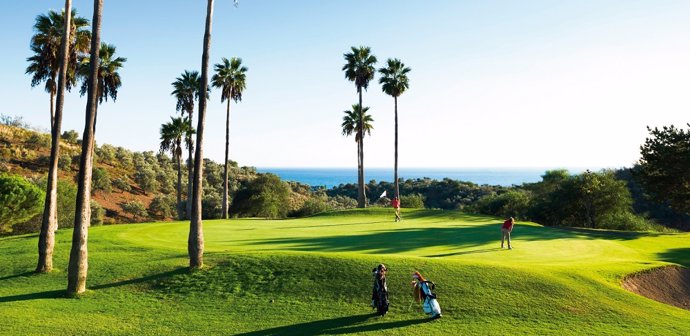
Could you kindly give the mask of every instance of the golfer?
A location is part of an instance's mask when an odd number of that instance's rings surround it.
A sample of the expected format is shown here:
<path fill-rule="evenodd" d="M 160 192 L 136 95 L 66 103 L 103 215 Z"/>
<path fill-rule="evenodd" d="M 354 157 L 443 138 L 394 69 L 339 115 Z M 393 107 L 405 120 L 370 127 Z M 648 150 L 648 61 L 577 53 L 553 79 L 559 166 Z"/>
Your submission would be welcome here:
<path fill-rule="evenodd" d="M 400 212 L 400 200 L 396 197 L 394 197 L 391 201 L 391 206 L 394 208 L 395 212 L 395 222 L 401 221 Z"/>
<path fill-rule="evenodd" d="M 510 235 L 514 225 L 515 221 L 514 217 L 509 217 L 511 218 L 506 219 L 503 224 L 501 228 L 502 236 L 501 243 L 501 247 L 503 250 L 505 241 L 507 238 L 507 245 L 508 249 L 512 249 L 511 243 L 511 239 Z"/>

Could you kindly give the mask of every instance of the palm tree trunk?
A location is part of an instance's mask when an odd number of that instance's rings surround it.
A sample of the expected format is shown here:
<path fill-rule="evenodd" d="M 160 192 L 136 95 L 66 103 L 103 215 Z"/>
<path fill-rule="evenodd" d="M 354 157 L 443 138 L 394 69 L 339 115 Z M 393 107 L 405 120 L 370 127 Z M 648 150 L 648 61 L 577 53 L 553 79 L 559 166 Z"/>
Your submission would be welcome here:
<path fill-rule="evenodd" d="M 395 148 L 394 153 L 394 189 L 395 187 L 394 196 L 395 198 L 400 199 L 399 187 L 398 174 L 398 116 L 397 101 L 397 97 L 394 97 L 395 115 L 395 137 L 394 144 Z"/>
<path fill-rule="evenodd" d="M 364 133 L 363 120 L 362 91 L 361 87 L 358 87 L 359 99 L 360 112 L 359 121 L 359 130 L 361 134 L 360 140 L 358 144 L 359 146 L 359 155 L 358 178 L 358 208 L 366 208 L 366 200 L 364 169 L 363 140 L 365 135 Z"/>
<path fill-rule="evenodd" d="M 51 147 L 50 162 L 47 183 L 46 199 L 44 205 L 44 211 L 38 245 L 39 257 L 35 273 L 46 273 L 52 271 L 53 267 L 53 252 L 55 241 L 55 232 L 58 226 L 57 219 L 57 192 L 59 145 L 63 107 L 64 105 L 64 94 L 66 83 L 66 72 L 69 55 L 68 51 L 70 38 L 69 38 L 71 22 L 71 0 L 65 0 L 65 13 L 63 33 L 61 42 L 60 57 L 60 64 L 58 77 L 57 100 L 57 107 L 54 115 L 51 114 Z"/>
<path fill-rule="evenodd" d="M 190 224 L 190 230 L 188 238 L 188 252 L 190 259 L 190 268 L 201 268 L 203 265 L 203 256 L 204 244 L 201 201 L 202 201 L 203 140 L 207 101 L 206 96 L 208 85 L 208 67 L 211 44 L 211 32 L 214 0 L 208 0 L 202 58 L 200 95 L 195 157 L 194 166 L 194 173 L 192 197 L 192 214 Z"/>
<path fill-rule="evenodd" d="M 226 131 L 225 155 L 224 174 L 224 189 L 222 209 L 222 218 L 227 220 L 228 216 L 228 200 L 229 196 L 228 183 L 228 176 L 229 142 L 230 110 L 230 99 L 227 99 Z"/>
<path fill-rule="evenodd" d="M 191 220 L 192 204 L 192 196 L 193 174 L 193 161 L 194 163 L 193 152 L 194 147 L 193 143 L 188 145 L 188 160 L 187 164 L 188 174 L 187 195 L 186 210 L 186 218 Z M 193 129 L 193 107 L 189 112 L 188 110 L 189 120 L 189 130 Z"/>
<path fill-rule="evenodd" d="M 54 127 L 55 123 L 55 94 L 54 90 L 51 90 L 50 95 L 50 110 L 51 124 L 50 122 L 51 132 Z"/>
<path fill-rule="evenodd" d="M 74 227 L 68 270 L 68 281 L 67 294 L 72 295 L 83 293 L 86 289 L 86 282 L 88 266 L 88 252 L 87 248 L 88 228 L 90 221 L 90 197 L 92 170 L 92 161 L 94 141 L 93 132 L 93 126 L 95 122 L 97 101 L 97 72 L 99 65 L 99 56 L 102 10 L 103 0 L 94 0 L 94 11 L 92 23 L 92 31 L 89 80 L 84 132 L 83 136 L 79 175 Z"/>
<path fill-rule="evenodd" d="M 181 152 L 177 152 L 175 153 L 177 164 L 177 201 L 176 205 L 177 211 L 177 216 L 178 220 L 182 220 L 184 215 L 182 206 L 181 191 L 182 184 L 181 161 Z M 180 148 L 181 144 L 178 144 L 178 149 Z"/>

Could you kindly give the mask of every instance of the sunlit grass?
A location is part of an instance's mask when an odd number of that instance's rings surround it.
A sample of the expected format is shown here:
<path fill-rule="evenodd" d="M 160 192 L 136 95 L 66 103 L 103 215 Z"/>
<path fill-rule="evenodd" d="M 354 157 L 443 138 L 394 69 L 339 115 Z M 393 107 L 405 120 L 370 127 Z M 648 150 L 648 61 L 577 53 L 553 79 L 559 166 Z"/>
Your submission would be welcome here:
<path fill-rule="evenodd" d="M 71 230 L 58 231 L 56 253 L 57 272 L 47 275 L 31 275 L 35 262 L 36 236 L 0 238 L 0 314 L 3 318 L 0 334 L 196 334 L 200 335 L 246 333 L 256 335 L 286 334 L 309 335 L 362 333 L 399 334 L 654 334 L 679 335 L 690 329 L 690 313 L 624 291 L 619 284 L 623 275 L 670 262 L 690 266 L 690 234 L 666 234 L 592 231 L 546 228 L 530 223 L 519 223 L 514 230 L 514 251 L 500 250 L 499 219 L 444 211 L 416 210 L 405 212 L 403 222 L 394 224 L 391 212 L 379 208 L 327 214 L 304 219 L 274 221 L 250 219 L 204 221 L 207 266 L 199 271 L 187 272 L 186 247 L 188 224 L 183 222 L 124 225 L 90 228 L 88 293 L 77 299 L 63 298 Z M 410 276 L 417 269 L 436 282 L 444 319 L 429 323 L 411 297 Z M 389 283 L 392 304 L 390 314 L 381 319 L 370 315 L 371 268 L 382 261 L 390 267 Z"/>

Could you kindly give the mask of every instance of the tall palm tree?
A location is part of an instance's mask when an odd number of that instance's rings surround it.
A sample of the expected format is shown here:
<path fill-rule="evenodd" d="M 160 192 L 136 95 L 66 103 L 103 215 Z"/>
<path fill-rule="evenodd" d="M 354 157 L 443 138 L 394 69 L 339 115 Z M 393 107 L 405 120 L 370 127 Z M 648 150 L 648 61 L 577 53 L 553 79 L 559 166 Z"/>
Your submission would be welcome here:
<path fill-rule="evenodd" d="M 181 190 L 182 176 L 181 171 L 182 143 L 184 138 L 187 146 L 189 147 L 191 138 L 189 135 L 194 131 L 189 129 L 189 123 L 186 117 L 171 118 L 171 121 L 162 125 L 160 131 L 160 149 L 161 153 L 168 151 L 170 151 L 173 158 L 177 164 L 177 216 L 180 221 L 184 216 L 184 210 L 182 207 Z"/>
<path fill-rule="evenodd" d="M 89 20 L 78 16 L 76 10 L 72 9 L 60 13 L 51 10 L 47 15 L 37 15 L 34 26 L 35 34 L 31 39 L 30 47 L 34 55 L 28 58 L 29 65 L 25 72 L 32 75 L 31 86 L 33 87 L 45 82 L 45 91 L 50 94 L 50 108 L 51 130 L 55 122 L 55 98 L 57 91 L 57 80 L 61 59 L 61 49 L 63 36 L 67 36 L 64 30 L 66 19 L 70 21 L 69 42 L 67 53 L 68 57 L 66 75 L 66 87 L 68 91 L 76 84 L 76 72 L 78 56 L 89 51 L 89 46 L 91 34 L 88 28 Z M 65 12 L 69 13 L 66 18 Z"/>
<path fill-rule="evenodd" d="M 355 140 L 357 144 L 357 151 L 358 165 L 360 158 L 360 148 L 359 144 L 364 135 L 368 134 L 370 135 L 373 128 L 373 118 L 368 113 L 369 107 L 364 107 L 364 110 L 361 109 L 359 104 L 352 105 L 352 110 L 348 110 L 344 111 L 343 121 L 341 125 L 343 135 L 348 136 L 355 134 Z M 363 128 L 359 126 L 363 124 Z M 362 121 L 360 125 L 360 120 Z"/>
<path fill-rule="evenodd" d="M 96 118 L 96 106 L 98 102 L 97 90 L 98 82 L 99 58 L 101 23 L 103 0 L 94 0 L 94 7 L 92 23 L 92 33 L 90 54 L 90 71 L 88 79 L 88 90 L 86 110 L 86 120 L 83 135 L 77 194 L 74 227 L 68 269 L 68 281 L 67 292 L 70 296 L 85 292 L 88 266 L 88 252 L 87 248 L 88 230 L 91 215 L 90 206 L 91 197 L 90 192 L 92 172 L 92 162 L 94 142 L 94 129 Z"/>
<path fill-rule="evenodd" d="M 198 71 L 191 71 L 185 70 L 171 85 L 175 88 L 171 94 L 175 96 L 177 100 L 176 109 L 183 114 L 187 113 L 189 125 L 189 130 L 193 130 L 193 117 L 195 104 L 195 100 L 199 100 L 200 84 L 200 76 Z M 186 213 L 187 218 L 191 220 L 192 197 L 191 197 L 193 181 L 193 145 L 192 134 L 188 134 L 190 141 L 188 148 L 188 162 L 187 160 L 188 175 Z"/>
<path fill-rule="evenodd" d="M 398 59 L 387 59 L 387 66 L 378 70 L 381 75 L 378 83 L 382 84 L 382 91 L 394 98 L 395 128 L 394 153 L 394 197 L 399 199 L 400 195 L 399 191 L 398 170 L 398 109 L 397 98 L 409 88 L 409 80 L 407 74 L 412 70 Z"/>
<path fill-rule="evenodd" d="M 367 89 L 370 81 L 374 78 L 376 71 L 374 66 L 377 61 L 376 57 L 372 54 L 369 47 L 360 46 L 359 48 L 352 46 L 350 52 L 343 55 L 347 63 L 341 68 L 345 73 L 346 79 L 355 83 L 359 97 L 359 106 L 362 106 L 362 89 Z M 362 208 L 366 207 L 366 195 L 364 181 L 364 141 L 360 138 L 359 144 L 358 186 L 358 207 Z M 363 128 L 364 119 L 359 119 L 360 128 Z"/>
<path fill-rule="evenodd" d="M 190 229 L 188 237 L 188 253 L 190 260 L 190 268 L 201 268 L 203 265 L 203 258 L 204 242 L 201 201 L 202 193 L 203 145 L 204 130 L 207 104 L 207 99 L 199 99 L 199 112 L 196 137 L 196 145 L 194 163 L 192 197 L 192 207 L 190 223 Z M 211 36 L 213 12 L 214 0 L 208 0 L 203 43 L 200 90 L 201 93 L 206 93 L 208 89 L 208 71 L 211 43 Z"/>
<path fill-rule="evenodd" d="M 114 101 L 116 101 L 118 90 L 121 86 L 121 78 L 119 72 L 123 65 L 128 59 L 121 57 L 115 57 L 116 48 L 113 44 L 102 43 L 99 52 L 99 64 L 97 72 L 97 90 L 96 94 L 98 99 L 98 103 L 95 108 L 96 110 L 96 116 L 93 120 L 97 120 L 97 110 L 99 105 L 108 100 L 109 96 Z M 86 56 L 81 59 L 79 65 L 79 75 L 84 79 L 88 78 L 90 69 L 90 57 Z M 82 96 L 87 93 L 88 87 L 87 81 L 83 80 L 80 92 Z M 94 121 L 94 134 L 96 125 Z"/>
<path fill-rule="evenodd" d="M 221 89 L 221 103 L 227 100 L 226 125 L 225 159 L 224 170 L 224 190 L 222 210 L 222 218 L 227 220 L 228 216 L 228 162 L 229 142 L 230 110 L 230 101 L 233 100 L 236 102 L 241 101 L 243 92 L 246 87 L 246 73 L 248 69 L 242 65 L 242 58 L 233 58 L 229 60 L 226 58 L 222 58 L 222 63 L 214 65 L 216 73 L 212 78 L 212 86 Z"/>
<path fill-rule="evenodd" d="M 38 260 L 36 270 L 37 274 L 49 272 L 53 269 L 53 261 L 52 257 L 55 241 L 54 233 L 58 226 L 57 219 L 57 192 L 59 145 L 65 89 L 71 89 L 76 80 L 75 71 L 78 53 L 87 51 L 91 33 L 87 30 L 88 20 L 76 16 L 76 11 L 71 9 L 71 0 L 65 0 L 65 10 L 61 14 L 51 10 L 47 15 L 38 15 L 34 27 L 36 33 L 31 40 L 31 49 L 35 54 L 28 58 L 29 65 L 26 70 L 26 74 L 32 74 L 31 86 L 35 86 L 45 81 L 45 90 L 50 93 L 51 141 L 51 151 L 42 222 L 38 244 Z M 58 81 L 56 86 L 56 76 Z"/>

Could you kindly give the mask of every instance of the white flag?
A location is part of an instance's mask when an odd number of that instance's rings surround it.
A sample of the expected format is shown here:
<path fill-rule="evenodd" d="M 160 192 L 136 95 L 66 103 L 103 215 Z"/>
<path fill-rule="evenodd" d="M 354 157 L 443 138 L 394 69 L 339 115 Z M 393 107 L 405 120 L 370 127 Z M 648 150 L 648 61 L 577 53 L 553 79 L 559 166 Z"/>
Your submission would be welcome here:
<path fill-rule="evenodd" d="M 379 198 L 385 197 L 387 195 L 387 191 L 385 189 L 382 194 L 381 194 Z"/>

